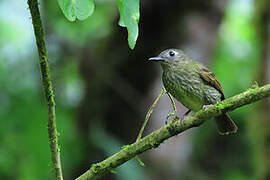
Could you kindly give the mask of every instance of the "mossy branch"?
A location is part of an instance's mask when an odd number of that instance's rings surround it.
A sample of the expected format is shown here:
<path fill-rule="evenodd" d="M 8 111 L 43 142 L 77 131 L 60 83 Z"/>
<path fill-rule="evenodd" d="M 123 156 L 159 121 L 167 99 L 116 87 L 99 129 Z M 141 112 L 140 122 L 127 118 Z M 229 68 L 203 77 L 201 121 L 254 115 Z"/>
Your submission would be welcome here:
<path fill-rule="evenodd" d="M 99 163 L 93 164 L 91 168 L 81 176 L 76 179 L 79 180 L 93 180 L 97 179 L 107 173 L 141 153 L 150 149 L 158 147 L 163 141 L 184 131 L 191 128 L 196 127 L 200 125 L 208 119 L 221 115 L 223 113 L 228 112 L 240 107 L 257 101 L 270 96 L 270 84 L 261 87 L 255 86 L 242 93 L 227 99 L 216 104 L 210 107 L 206 110 L 202 110 L 186 117 L 185 118 L 184 124 L 181 124 L 178 117 L 176 117 L 169 122 L 168 124 L 157 130 L 153 132 L 149 135 L 130 145 L 125 146 L 123 149 Z"/>
<path fill-rule="evenodd" d="M 55 105 L 53 88 L 51 79 L 50 75 L 50 71 L 47 52 L 44 37 L 44 32 L 43 28 L 37 0 L 28 0 L 28 4 L 30 11 L 34 30 L 39 57 L 39 61 L 41 72 L 42 81 L 48 107 L 48 128 L 49 142 L 51 153 L 52 163 L 52 167 L 54 171 L 55 177 L 56 180 L 61 180 L 63 179 L 62 174 L 60 156 L 60 150 L 58 146 L 58 135 L 56 127 L 56 122 Z"/>

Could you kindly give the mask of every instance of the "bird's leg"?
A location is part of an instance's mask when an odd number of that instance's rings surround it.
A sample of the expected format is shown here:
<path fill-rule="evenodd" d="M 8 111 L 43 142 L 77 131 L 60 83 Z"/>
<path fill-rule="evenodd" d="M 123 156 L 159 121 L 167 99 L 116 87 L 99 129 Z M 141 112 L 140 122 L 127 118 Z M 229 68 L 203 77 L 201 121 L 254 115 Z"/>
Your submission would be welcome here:
<path fill-rule="evenodd" d="M 206 110 L 210 107 L 214 105 L 212 104 L 208 104 L 210 105 L 203 105 L 203 109 Z"/>
<path fill-rule="evenodd" d="M 171 101 L 171 102 L 173 106 L 173 111 L 168 114 L 166 118 L 167 119 L 171 118 L 170 117 L 175 115 L 176 111 L 177 111 L 175 102 L 174 102 L 173 98 L 170 93 L 166 92 Z"/>
<path fill-rule="evenodd" d="M 173 116 L 175 115 L 176 111 L 174 111 L 170 112 L 167 116 L 166 119 L 168 119 Z"/>
<path fill-rule="evenodd" d="M 181 119 L 181 123 L 183 126 L 184 122 L 184 118 L 192 111 L 190 109 L 187 111 L 182 115 L 180 121 Z"/>

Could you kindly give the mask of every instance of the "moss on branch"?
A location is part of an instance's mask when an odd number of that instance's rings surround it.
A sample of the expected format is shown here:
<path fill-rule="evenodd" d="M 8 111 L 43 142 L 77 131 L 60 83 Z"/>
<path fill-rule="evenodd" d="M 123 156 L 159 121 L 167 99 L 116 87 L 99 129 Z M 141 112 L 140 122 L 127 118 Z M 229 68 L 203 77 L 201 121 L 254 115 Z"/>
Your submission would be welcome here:
<path fill-rule="evenodd" d="M 168 124 L 157 130 L 153 132 L 149 135 L 130 145 L 124 146 L 124 148 L 118 152 L 99 163 L 93 164 L 89 170 L 79 177 L 78 176 L 77 180 L 93 180 L 97 179 L 107 173 L 141 153 L 150 149 L 158 147 L 163 141 L 184 131 L 193 127 L 196 127 L 200 125 L 208 119 L 221 115 L 223 113 L 228 112 L 240 107 L 257 101 L 270 96 L 270 84 L 261 87 L 255 86 L 242 93 L 227 99 L 216 104 L 212 106 L 206 110 L 202 110 L 192 115 L 187 116 L 185 119 L 184 124 L 181 124 L 178 117 L 176 117 L 169 122 Z"/>
<path fill-rule="evenodd" d="M 55 177 L 56 180 L 61 180 L 63 179 L 62 174 L 60 156 L 60 150 L 58 146 L 58 139 L 57 135 L 56 122 L 55 105 L 53 88 L 50 74 L 50 70 L 48 61 L 48 57 L 44 38 L 44 32 L 43 28 L 37 0 L 28 0 L 28 5 L 30 10 L 36 41 L 39 57 L 39 65 L 40 65 L 42 81 L 48 107 L 48 128 L 49 142 L 51 154 L 52 162 L 52 167 L 54 171 Z"/>

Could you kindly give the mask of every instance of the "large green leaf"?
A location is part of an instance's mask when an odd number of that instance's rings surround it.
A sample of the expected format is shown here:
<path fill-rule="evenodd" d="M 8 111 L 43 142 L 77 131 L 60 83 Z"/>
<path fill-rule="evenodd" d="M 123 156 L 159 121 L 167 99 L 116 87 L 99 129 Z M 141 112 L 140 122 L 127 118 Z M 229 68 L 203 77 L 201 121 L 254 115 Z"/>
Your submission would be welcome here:
<path fill-rule="evenodd" d="M 123 27 L 126 27 L 128 31 L 128 43 L 131 49 L 134 49 L 138 35 L 139 30 L 138 26 L 139 18 L 139 0 L 117 0 L 118 8 L 119 8 L 120 16 L 119 25 Z"/>
<path fill-rule="evenodd" d="M 75 19 L 83 20 L 90 16 L 93 12 L 94 10 L 94 0 L 58 0 L 59 5 L 64 14 L 68 20 L 73 21 L 77 20 Z"/>

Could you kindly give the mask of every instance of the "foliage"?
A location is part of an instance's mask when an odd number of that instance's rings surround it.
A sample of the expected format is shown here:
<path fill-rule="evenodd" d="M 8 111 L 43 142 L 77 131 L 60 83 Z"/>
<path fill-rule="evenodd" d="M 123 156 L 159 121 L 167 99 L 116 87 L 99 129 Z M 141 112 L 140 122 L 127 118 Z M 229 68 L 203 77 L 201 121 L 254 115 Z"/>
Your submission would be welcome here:
<path fill-rule="evenodd" d="M 76 19 L 80 20 L 84 20 L 85 19 L 89 16 L 91 16 L 94 11 L 94 0 L 58 0 L 59 5 L 64 14 L 68 20 L 73 21 L 77 20 Z"/>
<path fill-rule="evenodd" d="M 128 31 L 128 42 L 130 49 L 134 49 L 138 35 L 139 31 L 138 27 L 139 19 L 139 0 L 117 0 L 118 8 L 119 8 L 120 16 L 119 25 L 123 27 L 126 27 Z M 58 0 L 59 5 L 64 14 L 68 20 L 73 21 L 77 19 L 79 20 L 83 20 L 87 18 L 93 14 L 94 10 L 94 0 Z"/>
<path fill-rule="evenodd" d="M 135 46 L 138 35 L 139 11 L 139 0 L 117 0 L 118 6 L 120 12 L 120 16 L 119 25 L 123 27 L 126 27 L 128 31 L 128 42 L 131 49 L 133 49 Z"/>

